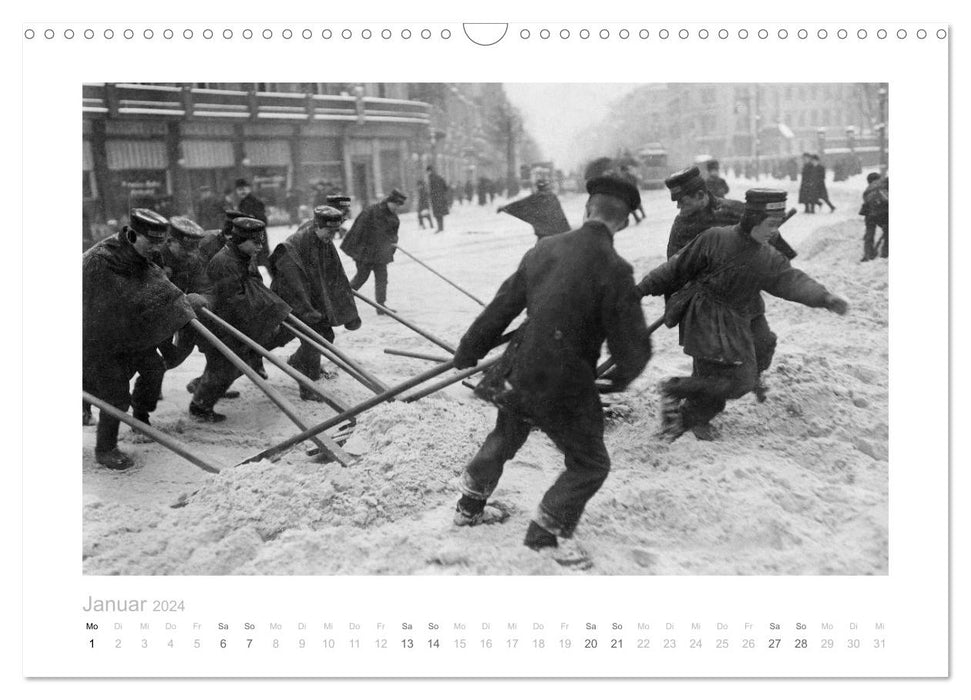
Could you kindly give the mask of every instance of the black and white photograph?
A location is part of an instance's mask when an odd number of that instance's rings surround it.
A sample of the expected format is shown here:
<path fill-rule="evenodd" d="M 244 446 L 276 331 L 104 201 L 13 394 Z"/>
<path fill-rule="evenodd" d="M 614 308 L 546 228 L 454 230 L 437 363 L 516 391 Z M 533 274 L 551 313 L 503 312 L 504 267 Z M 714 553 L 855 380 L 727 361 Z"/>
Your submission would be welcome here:
<path fill-rule="evenodd" d="M 889 572 L 889 87 L 886 83 L 820 82 L 784 83 L 85 83 L 81 90 L 82 231 L 81 570 L 85 576 L 247 575 L 886 576 Z"/>

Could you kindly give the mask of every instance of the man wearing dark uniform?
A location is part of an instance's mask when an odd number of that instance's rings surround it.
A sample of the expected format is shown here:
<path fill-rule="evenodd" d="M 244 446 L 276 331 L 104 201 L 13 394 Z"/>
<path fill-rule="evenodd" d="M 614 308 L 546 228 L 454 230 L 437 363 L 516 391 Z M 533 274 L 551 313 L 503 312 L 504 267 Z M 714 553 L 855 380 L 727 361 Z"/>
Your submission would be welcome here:
<path fill-rule="evenodd" d="M 516 272 L 503 283 L 496 295 L 464 335 L 455 354 L 455 368 L 472 367 L 492 349 L 508 325 L 525 309 L 529 317 L 513 338 L 500 361 L 488 370 L 475 391 L 498 405 L 496 427 L 464 469 L 454 524 L 474 526 L 496 517 L 484 506 L 497 485 L 505 462 L 513 457 L 525 442 L 532 426 L 543 430 L 564 454 L 566 469 L 545 494 L 527 530 L 524 544 L 536 550 L 560 547 L 556 555 L 561 564 L 589 564 L 571 539 L 586 504 L 608 476 L 610 460 L 603 441 L 604 419 L 595 377 L 598 358 L 604 339 L 616 364 L 603 391 L 621 391 L 642 372 L 651 354 L 650 340 L 635 288 L 632 268 L 613 248 L 613 234 L 627 226 L 628 216 L 639 205 L 640 195 L 631 184 L 613 175 L 589 180 L 585 223 L 577 230 L 541 239 L 523 258 Z"/>
<path fill-rule="evenodd" d="M 199 254 L 203 263 L 207 265 L 210 260 L 219 252 L 229 239 L 232 229 L 232 221 L 245 215 L 237 209 L 228 209 L 224 213 L 221 229 L 216 231 L 207 231 L 203 237 L 199 244 Z"/>
<path fill-rule="evenodd" d="M 266 226 L 268 222 L 265 205 L 252 191 L 250 184 L 245 178 L 236 179 L 235 188 L 237 203 L 236 207 L 244 216 L 259 220 Z M 264 229 L 263 238 L 260 242 L 261 248 L 256 257 L 257 266 L 268 268 L 269 260 L 268 240 Z"/>
<path fill-rule="evenodd" d="M 864 253 L 861 262 L 872 260 L 878 256 L 878 251 L 875 242 L 876 228 L 880 227 L 883 233 L 880 242 L 879 256 L 888 258 L 889 232 L 889 187 L 888 178 L 881 178 L 880 173 L 872 172 L 867 177 L 868 185 L 863 194 L 863 203 L 858 213 L 865 217 Z"/>
<path fill-rule="evenodd" d="M 685 353 L 694 358 L 693 376 L 668 379 L 662 386 L 662 435 L 671 441 L 693 426 L 707 423 L 725 408 L 727 399 L 736 399 L 755 389 L 758 375 L 756 351 L 752 328 L 753 310 L 761 307 L 760 291 L 812 307 L 823 307 L 839 314 L 846 314 L 848 304 L 801 271 L 791 267 L 785 257 L 766 243 L 776 231 L 785 214 L 786 192 L 781 190 L 753 189 L 746 192 L 746 212 L 736 226 L 711 228 L 698 236 L 674 257 L 651 272 L 637 285 L 641 295 L 672 295 L 667 307 L 665 320 L 669 327 L 679 323 L 679 338 Z"/>
<path fill-rule="evenodd" d="M 117 234 L 94 245 L 82 257 L 83 386 L 85 390 L 125 412 L 132 405 L 135 417 L 145 421 L 157 402 L 165 366 L 156 349 L 195 317 L 190 300 L 167 279 L 163 271 L 150 260 L 165 240 L 168 222 L 157 213 L 146 209 L 133 209 L 130 214 L 130 224 Z M 95 453 L 97 462 L 111 469 L 123 470 L 133 466 L 132 458 L 117 448 L 119 421 L 103 412 L 98 423 Z M 130 393 L 130 380 L 138 372 L 134 392 Z"/>
<path fill-rule="evenodd" d="M 715 198 L 710 192 L 697 167 L 693 166 L 670 176 L 664 181 L 680 211 L 673 222 L 667 249 L 667 258 L 671 258 L 701 233 L 713 227 L 731 226 L 739 223 L 745 211 L 745 204 L 741 201 Z M 755 390 L 760 401 L 764 400 L 767 390 L 760 377 L 771 365 L 777 343 L 777 336 L 771 330 L 766 320 L 764 302 L 758 294 L 751 311 L 752 322 L 751 326 L 759 376 Z M 788 259 L 794 258 L 796 253 L 780 234 L 774 234 L 769 243 Z M 714 430 L 708 424 L 697 424 L 691 429 L 699 439 L 714 439 Z"/>
<path fill-rule="evenodd" d="M 291 337 L 279 328 L 291 311 L 290 306 L 267 288 L 255 264 L 255 259 L 265 235 L 265 225 L 261 221 L 245 217 L 234 219 L 231 238 L 207 265 L 206 273 L 213 286 L 213 312 L 265 348 L 270 349 L 284 345 Z M 242 373 L 217 349 L 208 346 L 205 350 L 206 366 L 189 407 L 190 414 L 199 421 L 218 422 L 225 420 L 225 416 L 214 411 L 213 407 L 231 385 Z M 219 338 L 247 363 L 253 365 L 259 355 L 222 329 L 212 328 Z"/>
<path fill-rule="evenodd" d="M 202 296 L 210 307 L 212 300 L 211 294 L 212 288 L 205 271 L 206 265 L 200 253 L 199 245 L 206 235 L 205 231 L 197 224 L 186 216 L 176 216 L 169 219 L 169 234 L 165 244 L 160 251 L 160 265 L 172 283 L 184 293 Z M 191 353 L 199 341 L 196 333 L 189 325 L 179 331 L 171 341 L 160 345 L 159 350 L 165 362 L 166 369 L 171 369 L 180 365 Z"/>
<path fill-rule="evenodd" d="M 385 306 L 388 278 L 387 267 L 393 260 L 400 221 L 396 211 L 408 198 L 401 192 L 395 188 L 383 201 L 365 208 L 355 220 L 349 232 L 342 242 L 341 249 L 356 262 L 357 271 L 350 284 L 355 291 L 361 288 L 373 272 L 375 276 L 375 299 L 380 305 Z M 378 310 L 378 315 L 383 315 L 384 311 Z"/>
<path fill-rule="evenodd" d="M 297 231 L 276 247 L 269 259 L 274 274 L 270 289 L 289 304 L 296 316 L 330 342 L 335 340 L 333 328 L 342 324 L 347 330 L 357 330 L 361 325 L 351 288 L 336 249 L 332 241 L 343 220 L 341 210 L 328 206 L 321 206 L 314 209 L 314 218 L 300 226 Z M 319 352 L 301 339 L 299 350 L 289 358 L 289 364 L 312 380 L 319 380 L 322 372 Z M 304 400 L 323 401 L 323 396 L 300 385 L 300 397 Z"/>
<path fill-rule="evenodd" d="M 336 209 L 341 213 L 342 217 L 341 224 L 334 233 L 334 238 L 338 239 L 342 239 L 347 235 L 348 231 L 347 227 L 342 224 L 351 218 L 351 197 L 339 194 L 331 194 L 326 197 L 325 201 L 325 205 Z"/>
<path fill-rule="evenodd" d="M 724 199 L 712 195 L 697 166 L 693 166 L 674 173 L 664 181 L 669 190 L 671 198 L 676 204 L 679 211 L 672 225 L 666 252 L 666 256 L 670 258 L 699 234 L 711 227 L 737 224 L 744 211 L 744 203 L 736 200 Z"/>
<path fill-rule="evenodd" d="M 536 191 L 525 197 L 502 206 L 497 209 L 497 213 L 506 213 L 533 226 L 534 234 L 539 238 L 569 231 L 570 227 L 558 198 L 556 194 L 552 192 L 548 180 L 541 179 L 536 182 Z"/>
<path fill-rule="evenodd" d="M 707 175 L 705 179 L 707 188 L 710 194 L 717 199 L 722 199 L 726 197 L 729 191 L 728 183 L 719 175 L 720 165 L 717 160 L 709 160 L 706 164 Z"/>

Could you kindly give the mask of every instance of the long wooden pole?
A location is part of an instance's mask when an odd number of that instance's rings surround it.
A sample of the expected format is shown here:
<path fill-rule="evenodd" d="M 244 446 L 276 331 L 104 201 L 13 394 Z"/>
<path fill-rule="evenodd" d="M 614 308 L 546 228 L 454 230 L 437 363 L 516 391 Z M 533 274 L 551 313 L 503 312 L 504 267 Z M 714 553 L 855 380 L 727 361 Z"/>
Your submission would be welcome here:
<path fill-rule="evenodd" d="M 286 363 L 271 352 L 267 350 L 227 322 L 206 308 L 201 308 L 202 314 L 215 322 L 232 334 L 238 339 L 293 379 L 300 385 L 305 388 L 321 395 L 327 404 L 339 412 L 346 410 L 348 407 L 324 391 L 312 380 Z"/>
<path fill-rule="evenodd" d="M 495 358 L 495 359 L 484 362 L 475 367 L 466 369 L 453 376 L 424 388 L 412 394 L 402 398 L 402 402 L 408 403 L 418 400 L 436 392 L 448 386 L 463 380 L 468 377 L 486 370 L 498 362 L 502 358 Z"/>
<path fill-rule="evenodd" d="M 310 326 L 301 320 L 292 313 L 287 320 L 292 324 L 296 326 L 318 343 L 328 349 L 332 355 L 336 356 L 341 361 L 371 383 L 377 391 L 379 393 L 388 389 L 388 385 L 369 372 L 353 360 L 345 353 L 333 343 L 325 338 Z"/>
<path fill-rule="evenodd" d="M 218 350 L 240 371 L 262 390 L 271 401 L 280 408 L 295 425 L 302 430 L 306 430 L 306 425 L 297 414 L 295 408 L 278 392 L 264 380 L 244 361 L 213 333 L 196 318 L 189 322 L 202 336 Z M 314 435 L 313 440 L 322 451 L 331 456 L 343 466 L 348 466 L 355 460 L 326 435 L 318 436 Z"/>
<path fill-rule="evenodd" d="M 485 302 L 484 302 L 454 282 L 450 280 L 440 273 L 410 253 L 399 246 L 395 245 L 396 249 L 403 253 L 414 261 L 434 274 L 482 306 L 486 306 Z"/>
<path fill-rule="evenodd" d="M 440 339 L 428 332 L 423 330 L 382 305 L 366 297 L 355 290 L 352 291 L 354 295 L 366 303 L 381 311 L 433 343 L 444 349 L 448 352 L 454 354 L 456 350 L 453 346 Z"/>
<path fill-rule="evenodd" d="M 328 419 L 249 458 L 239 464 L 244 464 L 265 459 L 273 460 L 294 446 L 317 435 L 330 428 L 377 405 L 387 401 L 409 389 L 450 370 L 453 366 L 453 360 L 449 361 L 391 388 L 387 391 L 372 397 L 340 414 Z"/>
<path fill-rule="evenodd" d="M 191 463 L 207 472 L 217 474 L 225 467 L 212 464 L 198 457 L 180 442 L 156 428 L 137 419 L 89 393 L 82 391 L 82 398 L 105 413 L 137 430 Z"/>
<path fill-rule="evenodd" d="M 391 348 L 385 348 L 384 353 L 386 354 L 424 360 L 439 363 L 447 361 L 448 358 L 423 353 L 404 350 L 399 350 Z"/>
<path fill-rule="evenodd" d="M 449 360 L 414 377 L 376 396 L 372 397 L 344 412 L 296 435 L 249 458 L 239 464 L 244 464 L 265 459 L 273 460 L 294 446 L 336 425 L 342 421 L 357 415 L 404 392 L 453 368 L 455 360 Z M 505 333 L 492 347 L 498 347 L 508 342 L 519 329 Z"/>
<path fill-rule="evenodd" d="M 300 340 L 308 344 L 346 372 L 349 376 L 370 390 L 375 393 L 380 393 L 379 389 L 371 383 L 363 376 L 330 352 L 327 348 L 316 341 L 315 339 L 287 321 L 283 321 L 282 326 L 293 334 Z"/>

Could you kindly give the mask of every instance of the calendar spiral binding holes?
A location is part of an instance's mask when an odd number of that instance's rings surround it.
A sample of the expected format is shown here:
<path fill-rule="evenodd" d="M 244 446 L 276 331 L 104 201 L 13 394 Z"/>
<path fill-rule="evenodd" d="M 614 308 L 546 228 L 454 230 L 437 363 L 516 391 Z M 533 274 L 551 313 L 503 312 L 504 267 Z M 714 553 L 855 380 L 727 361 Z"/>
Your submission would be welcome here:
<path fill-rule="evenodd" d="M 835 29 L 798 27 L 792 28 L 740 27 L 732 31 L 725 27 L 712 28 L 664 27 L 653 31 L 646 27 L 610 26 L 540 26 L 510 25 L 509 35 L 523 41 L 544 41 L 555 37 L 562 41 L 585 41 L 595 37 L 605 41 L 625 41 L 634 37 L 643 41 L 676 39 L 680 41 L 705 41 L 714 36 L 723 41 L 731 40 L 746 41 L 755 36 L 764 41 L 773 36 L 782 42 L 794 38 L 803 41 L 814 39 L 823 42 L 854 37 L 859 41 L 884 41 L 892 37 L 899 41 L 925 40 L 932 35 L 939 40 L 948 39 L 949 30 L 943 27 L 932 30 L 922 27 L 916 29 L 879 27 L 874 30 L 863 26 L 853 28 L 839 27 Z M 406 41 L 416 36 L 426 41 L 435 39 L 445 41 L 460 33 L 447 26 L 435 31 L 429 26 L 394 30 L 389 26 L 352 28 L 348 26 L 315 28 L 307 27 L 244 27 L 241 31 L 228 26 L 220 29 L 164 26 L 161 30 L 146 25 L 140 32 L 129 26 L 115 28 L 105 27 L 99 32 L 90 26 L 65 27 L 59 32 L 50 26 L 38 28 L 27 26 L 24 30 L 24 40 L 71 41 L 81 36 L 88 43 L 96 40 L 113 41 L 118 38 L 130 41 L 182 40 L 187 42 L 220 38 L 224 41 L 287 41 L 297 36 L 305 40 L 328 40 L 337 35 L 346 41 L 366 41 L 379 37 L 386 41 L 398 39 Z"/>

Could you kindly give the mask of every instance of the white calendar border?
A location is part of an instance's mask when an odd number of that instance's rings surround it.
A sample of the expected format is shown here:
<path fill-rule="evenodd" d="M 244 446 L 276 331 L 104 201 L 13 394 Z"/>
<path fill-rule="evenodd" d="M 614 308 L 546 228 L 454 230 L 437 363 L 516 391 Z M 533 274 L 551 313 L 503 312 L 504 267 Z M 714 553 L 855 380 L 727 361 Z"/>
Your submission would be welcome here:
<path fill-rule="evenodd" d="M 946 473 L 928 475 L 929 469 L 940 462 L 941 452 L 934 451 L 932 457 L 910 453 L 906 444 L 899 452 L 896 427 L 902 409 L 897 396 L 919 396 L 926 401 L 927 393 L 911 393 L 914 378 L 901 373 L 896 367 L 906 367 L 911 356 L 905 351 L 898 353 L 898 333 L 903 330 L 903 319 L 919 314 L 928 321 L 927 325 L 939 329 L 946 328 L 946 312 L 940 309 L 930 309 L 918 299 L 918 292 L 894 284 L 891 291 L 892 335 L 892 382 L 893 390 L 891 408 L 892 435 L 891 440 L 892 459 L 891 468 L 891 571 L 889 576 L 874 580 L 809 579 L 805 581 L 781 582 L 777 579 L 733 579 L 717 582 L 731 588 L 733 583 L 740 583 L 746 590 L 738 591 L 739 595 L 753 595 L 753 599 L 764 598 L 763 585 L 769 589 L 807 583 L 810 591 L 814 584 L 836 581 L 852 590 L 858 583 L 864 587 L 864 594 L 876 593 L 871 599 L 889 606 L 895 598 L 891 595 L 905 589 L 914 591 L 919 595 L 935 598 L 938 605 L 934 615 L 946 621 L 946 614 L 940 615 L 940 603 L 947 600 L 946 588 L 940 588 L 941 581 L 934 582 L 938 587 L 930 590 L 925 587 L 925 582 L 908 570 L 902 574 L 897 571 L 898 566 L 925 566 L 939 569 L 942 561 L 946 561 L 946 545 L 938 539 L 946 527 L 946 508 L 942 508 L 940 494 L 946 491 Z M 891 57 L 875 73 L 869 61 L 862 61 L 847 72 L 845 64 L 836 67 L 840 77 L 831 76 L 822 78 L 817 74 L 794 77 L 804 71 L 808 62 L 798 61 L 797 70 L 786 74 L 785 80 L 837 80 L 844 82 L 859 80 L 886 80 L 891 83 L 891 165 L 894 171 L 895 190 L 913 192 L 913 204 L 905 204 L 903 213 L 895 203 L 895 230 L 915 231 L 946 230 L 945 212 L 921 206 L 921 202 L 940 202 L 942 178 L 937 176 L 942 166 L 915 153 L 915 145 L 904 143 L 908 114 L 914 119 L 913 123 L 928 123 L 936 114 L 921 113 L 921 103 L 908 92 L 903 103 L 899 103 L 901 85 L 907 85 L 907 90 L 928 90 L 936 84 L 939 90 L 940 77 L 928 72 L 919 80 L 908 86 L 905 79 L 896 76 L 912 74 L 916 67 L 914 59 L 896 63 Z M 47 575 L 64 587 L 66 581 L 76 579 L 76 565 L 80 534 L 79 530 L 75 538 L 63 538 L 60 543 L 53 536 L 38 546 L 33 534 L 30 541 L 25 542 L 24 561 L 28 568 L 35 562 L 35 557 L 40 554 L 55 563 L 65 561 L 69 562 L 67 579 L 62 568 L 56 567 L 47 571 Z M 724 75 L 707 65 L 702 73 L 693 79 L 688 71 L 680 70 L 677 77 L 661 74 L 644 77 L 617 75 L 616 81 L 713 80 L 726 80 L 739 81 L 781 79 L 761 77 L 779 65 L 767 67 L 766 73 L 755 75 L 751 73 Z M 902 237 L 895 241 L 895 257 L 891 262 L 891 278 L 897 280 L 912 273 L 907 266 L 908 261 L 921 261 L 927 258 L 924 240 Z M 42 401 L 32 402 L 30 396 L 25 397 L 25 415 L 37 415 L 38 410 L 49 416 L 59 425 L 73 426 L 73 415 L 70 410 L 61 411 L 49 401 L 48 396 L 56 395 L 57 387 L 34 386 L 32 390 Z M 899 505 L 898 496 L 907 499 L 921 494 L 921 489 L 932 491 L 930 500 L 919 502 L 917 512 L 928 517 L 924 522 L 904 524 L 907 530 L 902 532 L 900 517 L 907 512 L 906 505 Z M 48 512 L 77 512 L 80 502 L 78 490 L 68 489 L 66 494 L 59 491 L 51 501 L 45 501 Z M 946 268 L 942 266 L 923 272 L 919 279 L 928 283 L 920 288 L 922 293 L 929 288 L 934 290 L 927 295 L 934 299 L 944 299 L 941 291 L 946 282 Z M 52 149 L 65 148 L 68 153 L 78 148 L 76 133 L 79 129 L 75 114 L 73 123 L 61 139 L 52 139 L 49 144 Z M 922 376 L 923 380 L 939 380 L 943 369 L 946 382 L 946 344 L 939 339 L 930 353 L 938 365 L 936 374 Z M 396 79 L 390 72 L 402 71 L 401 80 L 414 79 L 414 74 L 407 75 L 408 60 L 398 60 L 391 71 L 386 66 L 381 66 L 379 71 L 371 74 L 374 78 L 387 81 Z M 56 455 L 45 458 L 45 462 L 58 465 L 69 464 L 71 459 L 75 459 L 78 444 L 60 445 Z M 548 76 L 542 75 L 541 66 L 528 65 L 517 67 L 516 78 L 525 82 L 548 80 Z M 72 248 L 64 256 L 63 279 L 68 283 L 77 282 L 76 261 Z M 33 382 L 37 375 L 30 370 L 34 361 L 57 362 L 59 357 L 38 353 L 33 357 L 25 359 L 25 375 Z M 921 477 L 931 477 L 930 483 L 902 472 L 899 466 L 909 454 Z M 76 67 L 69 59 L 58 66 L 58 78 L 69 80 Z M 41 465 L 33 465 L 29 461 L 25 463 L 25 485 L 29 490 L 34 484 L 32 471 L 41 472 Z M 30 305 L 25 307 L 25 337 L 38 338 L 30 317 Z M 921 423 L 910 423 L 913 434 L 932 435 L 935 428 L 940 432 L 940 426 L 927 425 L 928 430 L 921 430 Z M 936 143 L 943 143 L 942 154 L 947 152 L 947 123 L 936 132 Z M 40 525 L 30 517 L 31 500 L 25 500 L 26 528 L 36 528 Z M 681 588 L 691 588 L 698 579 L 672 578 L 670 582 Z M 286 71 L 273 77 L 278 79 L 301 80 L 300 71 Z M 629 585 L 649 587 L 654 593 L 654 580 L 635 578 Z M 460 579 L 462 586 L 473 587 L 495 581 Z M 425 78 L 471 80 L 467 75 L 450 77 L 442 73 Z M 127 79 L 150 80 L 172 79 L 164 76 L 152 78 L 142 73 Z M 935 633 L 938 639 L 946 639 L 946 628 L 937 627 Z M 25 440 L 32 441 L 29 421 L 25 426 Z M 52 486 L 50 476 L 44 476 L 42 485 L 45 489 Z M 67 614 L 70 609 L 62 609 L 54 602 L 55 614 Z M 123 60 L 133 70 L 137 64 L 126 55 Z M 228 80 L 228 76 L 220 78 L 207 73 L 207 80 Z M 699 582 L 705 587 L 715 581 L 716 576 Z M 243 49 L 220 48 L 222 55 Z M 90 583 L 90 577 L 75 584 L 82 588 Z M 101 52 L 106 60 L 113 60 L 110 51 Z M 570 80 L 580 82 L 579 72 L 571 75 Z M 557 580 L 555 586 L 568 587 L 574 582 L 564 584 Z M 56 535 L 56 529 L 48 526 L 47 534 Z M 368 79 L 366 75 L 360 74 L 352 77 L 363 80 Z M 30 99 L 29 86 L 25 86 L 25 96 Z M 211 582 L 217 586 L 226 580 L 220 579 Z M 25 193 L 25 203 L 30 205 L 29 193 Z M 357 586 L 358 582 L 345 578 L 349 584 Z M 174 582 L 169 580 L 158 582 L 166 586 Z M 240 586 L 246 588 L 250 582 L 240 581 Z M 222 63 L 230 64 L 234 61 L 221 58 Z M 419 579 L 405 579 L 402 583 L 406 584 Z M 814 26 L 820 23 L 805 22 L 806 26 Z M 25 290 L 30 296 L 29 279 Z M 43 592 L 43 587 L 35 587 L 34 591 Z M 866 22 L 866 26 L 874 26 L 878 23 Z M 490 69 L 491 78 L 495 79 L 495 72 Z M 420 579 L 421 583 L 427 584 L 429 579 Z M 66 119 L 69 125 L 72 118 L 69 114 Z M 31 347 L 33 353 L 36 347 L 33 340 Z M 254 77 L 236 75 L 250 80 Z M 83 76 L 81 80 L 97 79 Z M 24 643 L 31 641 L 28 633 Z M 892 77 L 882 79 L 879 74 Z M 770 27 L 772 23 L 759 23 Z M 524 582 L 516 581 L 517 587 Z M 894 22 L 892 26 L 904 25 Z M 457 60 L 452 67 L 460 64 Z M 935 224 L 935 216 L 940 218 Z M 946 448 L 943 454 L 946 461 Z M 24 590 L 30 592 L 29 586 Z"/>

